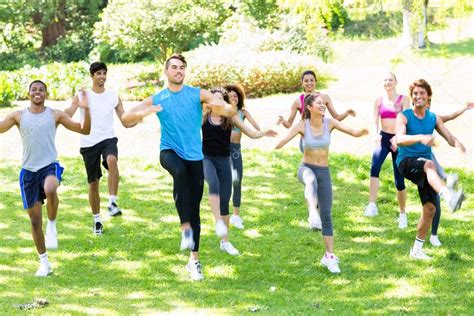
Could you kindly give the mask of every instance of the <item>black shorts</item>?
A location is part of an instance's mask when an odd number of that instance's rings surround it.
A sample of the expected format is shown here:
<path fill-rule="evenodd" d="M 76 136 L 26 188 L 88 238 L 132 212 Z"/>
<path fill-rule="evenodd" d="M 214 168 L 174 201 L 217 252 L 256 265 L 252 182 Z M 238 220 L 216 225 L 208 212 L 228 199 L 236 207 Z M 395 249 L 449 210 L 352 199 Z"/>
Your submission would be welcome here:
<path fill-rule="evenodd" d="M 25 169 L 21 169 L 19 177 L 19 181 L 21 193 L 22 200 L 24 209 L 28 209 L 33 207 L 36 202 L 40 202 L 43 204 L 46 197 L 44 189 L 44 185 L 46 177 L 53 175 L 57 178 L 58 182 L 61 182 L 64 169 L 57 161 L 53 163 L 34 172 Z"/>
<path fill-rule="evenodd" d="M 108 170 L 107 160 L 107 156 L 113 155 L 118 159 L 118 151 L 117 144 L 118 140 L 115 136 L 114 138 L 104 140 L 91 147 L 86 147 L 80 148 L 80 152 L 83 157 L 84 162 L 88 179 L 88 183 L 92 183 L 99 179 L 102 175 L 100 164 L 100 159 L 102 155 L 102 165 Z"/>
<path fill-rule="evenodd" d="M 420 157 L 408 157 L 401 161 L 398 167 L 401 173 L 404 177 L 412 182 L 417 185 L 420 199 L 423 206 L 428 202 L 430 202 L 436 206 L 437 196 L 438 194 L 434 190 L 429 183 L 425 172 L 424 171 L 424 166 L 428 159 Z"/>

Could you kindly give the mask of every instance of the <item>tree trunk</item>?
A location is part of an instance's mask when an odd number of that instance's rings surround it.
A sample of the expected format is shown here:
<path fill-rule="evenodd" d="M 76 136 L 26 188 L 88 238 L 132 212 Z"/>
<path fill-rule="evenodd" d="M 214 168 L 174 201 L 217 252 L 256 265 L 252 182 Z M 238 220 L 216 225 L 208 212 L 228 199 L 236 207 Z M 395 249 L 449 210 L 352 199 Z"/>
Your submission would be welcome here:
<path fill-rule="evenodd" d="M 65 35 L 66 34 L 66 30 L 64 24 L 64 22 L 60 20 L 61 21 L 55 22 L 51 24 L 42 29 L 42 38 L 41 51 L 45 48 L 53 45 L 57 42 L 60 37 Z"/>
<path fill-rule="evenodd" d="M 403 47 L 426 48 L 427 46 L 426 44 L 428 40 L 426 32 L 427 28 L 427 12 L 428 0 L 423 0 L 423 4 L 421 10 L 421 15 L 423 20 L 418 21 L 418 23 L 413 23 L 412 19 L 417 19 L 421 16 L 413 12 L 415 6 L 412 0 L 405 0 L 402 2 L 403 6 L 403 22 L 402 45 Z M 416 24 L 416 29 L 413 29 L 413 24 Z"/>

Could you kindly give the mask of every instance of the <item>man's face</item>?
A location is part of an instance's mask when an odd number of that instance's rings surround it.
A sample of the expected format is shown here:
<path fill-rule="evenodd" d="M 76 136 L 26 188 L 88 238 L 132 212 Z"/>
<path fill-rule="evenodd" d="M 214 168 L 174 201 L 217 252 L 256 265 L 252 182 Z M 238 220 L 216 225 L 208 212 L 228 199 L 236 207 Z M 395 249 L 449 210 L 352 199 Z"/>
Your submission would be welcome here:
<path fill-rule="evenodd" d="M 178 85 L 182 84 L 184 80 L 186 67 L 182 61 L 178 59 L 174 58 L 170 60 L 169 59 L 169 64 L 167 69 L 165 69 L 165 73 L 169 82 Z"/>
<path fill-rule="evenodd" d="M 415 107 L 425 107 L 428 103 L 428 94 L 425 88 L 421 87 L 415 87 L 413 90 L 412 94 L 412 98 L 413 104 Z"/>
<path fill-rule="evenodd" d="M 46 87 L 40 82 L 36 82 L 31 85 L 29 92 L 29 96 L 32 103 L 36 105 L 40 105 L 43 104 L 46 98 L 47 94 Z"/>
<path fill-rule="evenodd" d="M 93 85 L 97 86 L 102 87 L 104 86 L 107 78 L 107 71 L 104 69 L 102 69 L 97 71 L 91 76 L 93 83 Z"/>

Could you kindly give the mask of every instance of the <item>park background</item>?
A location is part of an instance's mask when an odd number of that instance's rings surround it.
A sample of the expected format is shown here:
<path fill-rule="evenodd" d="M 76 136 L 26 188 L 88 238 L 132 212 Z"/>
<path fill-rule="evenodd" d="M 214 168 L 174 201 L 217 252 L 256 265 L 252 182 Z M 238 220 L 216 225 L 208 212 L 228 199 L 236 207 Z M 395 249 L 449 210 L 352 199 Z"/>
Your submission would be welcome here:
<path fill-rule="evenodd" d="M 60 250 L 49 252 L 56 274 L 41 281 L 32 276 L 37 263 L 26 214 L 21 210 L 17 181 L 21 155 L 21 141 L 16 128 L 0 135 L 0 186 L 0 311 L 9 314 L 21 312 L 16 305 L 44 298 L 51 304 L 36 311 L 51 314 L 179 313 L 226 314 L 253 312 L 277 314 L 298 313 L 390 313 L 473 314 L 473 200 L 469 197 L 458 214 L 443 213 L 440 234 L 442 249 L 425 248 L 435 259 L 429 263 L 411 262 L 407 255 L 414 238 L 420 208 L 415 187 L 409 185 L 409 230 L 399 231 L 396 227 L 397 208 L 389 161 L 384 166 L 379 197 L 380 216 L 370 220 L 361 216 L 367 201 L 370 157 L 375 141 L 370 137 L 355 139 L 337 132 L 333 133 L 331 148 L 331 168 L 334 184 L 334 220 L 337 253 L 341 260 L 342 275 L 332 276 L 318 264 L 323 251 L 321 237 L 307 229 L 303 189 L 294 176 L 301 157 L 295 144 L 277 153 L 272 151 L 277 139 L 253 140 L 243 138 L 244 157 L 243 212 L 247 228 L 243 231 L 231 230 L 232 241 L 243 254 L 237 258 L 228 257 L 218 249 L 205 193 L 202 203 L 204 283 L 190 283 L 184 270 L 186 254 L 178 254 L 178 221 L 171 197 L 171 180 L 158 163 L 159 124 L 152 116 L 133 129 L 124 129 L 116 119 L 121 171 L 120 201 L 125 213 L 122 219 L 106 222 L 106 235 L 99 239 L 92 237 L 84 168 L 78 153 L 79 137 L 59 127 L 57 137 L 58 152 L 67 169 L 60 191 L 59 232 Z M 337 0 L 137 1 L 60 0 L 56 1 L 3 1 L 0 5 L 0 116 L 28 105 L 27 90 L 29 81 L 40 78 L 47 83 L 50 94 L 49 106 L 65 108 L 78 88 L 91 85 L 87 65 L 96 60 L 106 61 L 109 67 L 107 87 L 119 91 L 127 109 L 163 87 L 163 60 L 173 52 L 183 52 L 189 61 L 186 83 L 207 88 L 237 82 L 243 85 L 249 97 L 245 105 L 262 126 L 275 128 L 281 138 L 287 130 L 274 126 L 278 115 L 288 116 L 291 104 L 301 91 L 300 78 L 302 71 L 312 69 L 318 73 L 318 90 L 329 93 L 339 113 L 351 108 L 358 113 L 343 122 L 354 127 L 372 127 L 373 101 L 383 93 L 381 82 L 386 71 L 397 73 L 399 93 L 406 94 L 409 83 L 424 77 L 433 86 L 433 112 L 449 114 L 473 100 L 474 15 L 472 2 L 462 0 L 444 1 L 341 1 Z M 440 140 L 434 150 L 442 165 L 461 174 L 461 183 L 469 195 L 473 187 L 473 113 L 469 112 L 446 125 L 468 148 L 464 155 Z M 101 196 L 106 197 L 104 181 Z"/>

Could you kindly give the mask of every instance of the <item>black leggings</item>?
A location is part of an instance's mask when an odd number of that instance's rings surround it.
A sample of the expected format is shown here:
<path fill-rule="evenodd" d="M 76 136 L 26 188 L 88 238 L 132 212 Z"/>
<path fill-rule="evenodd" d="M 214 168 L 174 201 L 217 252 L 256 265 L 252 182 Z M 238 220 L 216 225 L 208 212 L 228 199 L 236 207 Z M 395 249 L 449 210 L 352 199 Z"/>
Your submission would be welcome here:
<path fill-rule="evenodd" d="M 181 224 L 189 222 L 193 231 L 193 237 L 195 245 L 192 251 L 199 251 L 200 232 L 201 230 L 200 223 L 200 203 L 202 198 L 204 178 L 202 160 L 194 161 L 185 160 L 181 158 L 172 150 L 162 150 L 160 153 L 160 164 L 173 176 L 173 194 L 175 205 L 179 215 Z"/>

